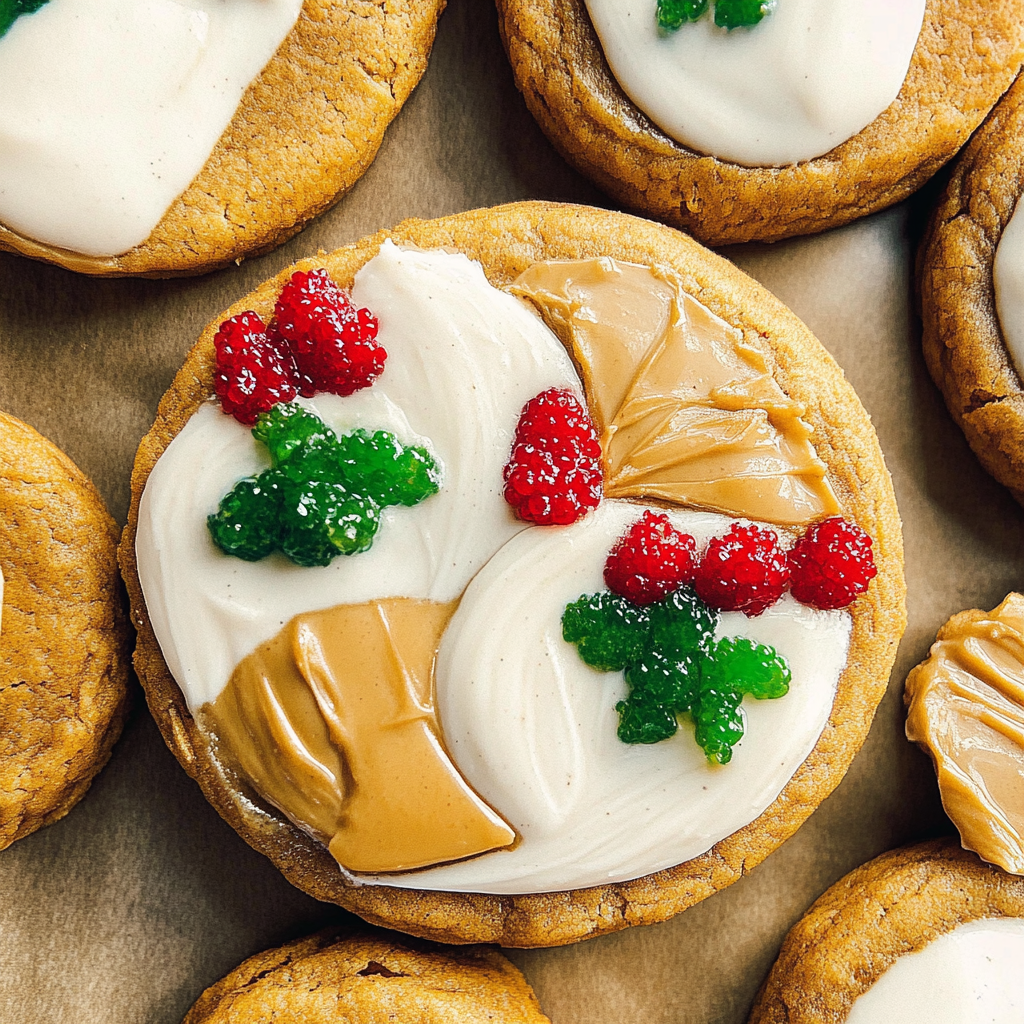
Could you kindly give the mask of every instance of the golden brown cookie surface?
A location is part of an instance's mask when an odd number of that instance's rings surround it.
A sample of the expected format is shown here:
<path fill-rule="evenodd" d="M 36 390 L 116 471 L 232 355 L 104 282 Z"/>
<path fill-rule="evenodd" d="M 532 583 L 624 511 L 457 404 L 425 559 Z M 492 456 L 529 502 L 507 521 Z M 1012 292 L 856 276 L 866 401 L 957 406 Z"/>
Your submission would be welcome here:
<path fill-rule="evenodd" d="M 924 353 L 930 373 L 943 394 L 946 404 L 985 469 L 1011 490 L 1018 501 L 1024 501 L 1024 386 L 1006 347 L 997 316 L 993 282 L 993 263 L 998 245 L 1024 187 L 1024 80 L 1018 80 L 1003 98 L 960 157 L 931 220 L 919 254 L 919 276 Z"/>
<path fill-rule="evenodd" d="M 855 999 L 867 991 L 901 955 L 917 952 L 935 938 L 969 922 L 988 917 L 1024 917 L 1024 880 L 986 864 L 945 838 L 887 853 L 850 873 L 827 891 L 787 935 L 779 956 L 754 1005 L 749 1024 L 837 1024 L 846 1020 Z"/>
<path fill-rule="evenodd" d="M 436 1024 L 548 1024 L 532 991 L 519 971 L 495 950 L 484 947 L 442 949 L 380 932 L 351 933 L 337 930 L 323 932 L 256 955 L 207 990 L 194 1005 L 182 1024 L 259 1024 L 272 1020 L 278 1024 L 387 1024 L 394 1021 Z"/>
<path fill-rule="evenodd" d="M 116 561 L 116 528 L 94 487 L 61 451 L 21 421 L 0 412 L 0 564 L 4 580 L 2 617 L 0 621 L 0 848 L 64 816 L 84 794 L 95 775 L 106 762 L 122 726 L 127 707 L 128 627 L 122 608 Z"/>
<path fill-rule="evenodd" d="M 707 244 L 773 240 L 832 228 L 906 198 L 957 152 L 1016 76 L 1024 56 L 1024 4 L 1019 0 L 998 5 L 979 0 L 930 0 L 909 72 L 897 100 L 863 131 L 823 156 L 801 164 L 775 168 L 746 168 L 691 151 L 662 132 L 627 97 L 611 74 L 582 0 L 497 0 L 501 30 L 518 86 L 535 118 L 558 150 L 573 165 L 622 204 L 686 230 Z"/>
<path fill-rule="evenodd" d="M 169 745 L 225 819 L 254 847 L 269 856 L 293 883 L 321 899 L 335 901 L 370 920 L 427 937 L 462 942 L 487 941 L 526 946 L 557 945 L 634 925 L 664 920 L 738 879 L 788 837 L 839 782 L 864 738 L 886 684 L 904 622 L 901 531 L 890 482 L 871 424 L 839 368 L 800 321 L 770 294 L 731 265 L 676 231 L 631 217 L 590 208 L 538 203 L 522 203 L 425 222 L 413 220 L 299 267 L 325 266 L 343 288 L 388 237 L 400 244 L 453 248 L 481 262 L 492 285 L 506 286 L 531 264 L 543 259 L 582 259 L 603 254 L 639 264 L 663 264 L 679 275 L 688 291 L 729 323 L 742 328 L 746 340 L 764 352 L 776 380 L 791 397 L 805 404 L 819 453 L 846 513 L 873 537 L 879 575 L 866 596 L 854 606 L 851 652 L 829 723 L 808 759 L 763 816 L 687 864 L 626 883 L 560 893 L 502 897 L 346 885 L 328 851 L 276 815 L 260 810 L 238 790 L 238 781 L 208 756 L 207 747 L 164 663 L 147 617 L 136 569 L 134 547 L 139 497 L 155 461 L 200 404 L 212 394 L 213 338 L 219 319 L 206 330 L 162 402 L 156 423 L 141 444 L 133 475 L 133 505 L 119 552 L 140 636 L 135 660 L 152 710 Z M 237 303 L 225 316 L 251 309 L 266 315 L 293 267 Z"/>
<path fill-rule="evenodd" d="M 145 243 L 116 258 L 89 257 L 33 242 L 0 225 L 0 250 L 18 252 L 88 274 L 170 276 L 202 273 L 272 249 L 286 241 L 349 190 L 373 161 L 385 132 L 424 72 L 444 0 L 305 0 L 298 22 L 264 70 L 248 87 L 234 116 L 200 173 L 170 207 Z"/>

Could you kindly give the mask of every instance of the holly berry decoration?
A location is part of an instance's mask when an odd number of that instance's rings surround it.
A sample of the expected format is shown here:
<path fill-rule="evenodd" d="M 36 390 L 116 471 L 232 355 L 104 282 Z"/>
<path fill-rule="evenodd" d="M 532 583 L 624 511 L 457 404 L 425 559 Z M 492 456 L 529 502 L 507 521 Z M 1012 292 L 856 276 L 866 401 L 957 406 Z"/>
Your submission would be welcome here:
<path fill-rule="evenodd" d="M 573 393 L 565 389 L 551 388 L 532 399 L 523 407 L 516 429 L 510 457 L 504 468 L 504 497 L 522 520 L 541 525 L 567 525 L 575 522 L 600 503 L 603 491 L 603 475 L 600 462 L 601 452 L 595 429 L 586 409 Z"/>
<path fill-rule="evenodd" d="M 873 561 L 871 538 L 859 526 L 840 517 L 832 517 L 811 526 L 788 553 L 792 594 L 797 600 L 820 609 L 837 609 L 845 607 L 867 590 L 870 582 L 878 573 Z"/>
<path fill-rule="evenodd" d="M 378 322 L 370 311 L 355 307 L 324 269 L 294 273 L 277 299 L 274 318 L 268 326 L 251 310 L 223 322 L 215 338 L 216 364 L 214 374 L 215 389 L 225 412 L 250 426 L 276 403 L 291 401 L 298 393 L 308 397 L 322 391 L 346 396 L 370 385 L 383 371 L 388 352 L 377 342 Z"/>
<path fill-rule="evenodd" d="M 774 531 L 756 526 L 733 523 L 725 537 L 712 539 L 696 571 L 693 584 L 701 598 L 711 606 L 722 610 L 743 612 L 750 617 L 760 615 L 781 597 L 789 582 L 790 568 L 786 553 L 780 546 Z"/>
<path fill-rule="evenodd" d="M 613 547 L 605 563 L 604 580 L 609 589 L 638 605 L 646 605 L 660 600 L 692 579 L 696 566 L 694 538 L 674 528 L 665 514 L 645 510 L 643 516 L 632 525 Z"/>

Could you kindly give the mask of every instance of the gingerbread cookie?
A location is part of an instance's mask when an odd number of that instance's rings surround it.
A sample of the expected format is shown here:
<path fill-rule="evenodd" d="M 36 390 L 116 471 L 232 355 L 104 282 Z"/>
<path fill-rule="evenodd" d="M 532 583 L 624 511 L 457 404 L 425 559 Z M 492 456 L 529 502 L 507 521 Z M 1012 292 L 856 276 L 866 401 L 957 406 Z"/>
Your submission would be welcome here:
<path fill-rule="evenodd" d="M 374 1024 L 397 1020 L 414 1020 L 423 1024 L 445 1024 L 453 1020 L 466 1024 L 549 1024 L 523 975 L 495 950 L 485 947 L 446 949 L 372 930 L 356 933 L 335 928 L 253 956 L 204 992 L 191 1009 L 182 1024 L 253 1024 L 268 1020 L 325 1024 L 339 1022 Z"/>
<path fill-rule="evenodd" d="M 94 487 L 60 450 L 21 421 L 0 412 L 0 567 L 3 577 L 0 662 L 0 848 L 64 816 L 80 800 L 107 759 L 122 727 L 127 707 L 128 639 L 116 563 L 116 528 Z"/>
<path fill-rule="evenodd" d="M 788 934 L 776 962 L 755 1003 L 749 1024 L 869 1024 L 880 1021 L 920 1024 L 946 1021 L 1014 1024 L 1024 1011 L 1024 985 L 1020 981 L 1019 960 L 1024 944 L 1024 881 L 983 863 L 945 838 L 887 853 L 850 873 L 826 892 Z"/>
<path fill-rule="evenodd" d="M 0 196 L 0 247 L 96 276 L 170 276 L 205 272 L 279 246 L 351 188 L 373 160 L 386 129 L 423 74 L 444 0 L 387 4 L 332 0 L 233 0 L 226 4 L 180 4 L 173 0 L 151 0 L 143 9 L 128 0 L 49 0 L 0 27 Z"/>
<path fill-rule="evenodd" d="M 714 25 L 708 4 L 661 0 L 497 0 L 501 31 L 517 82 L 532 113 L 562 156 L 622 204 L 686 230 L 708 244 L 775 240 L 837 226 L 906 198 L 957 152 L 1016 76 L 1024 56 L 1024 4 L 992 5 L 976 0 L 910 0 L 839 8 L 822 0 L 792 0 L 768 6 L 717 0 Z M 771 8 L 758 25 L 727 28 L 722 15 L 736 9 L 758 12 Z"/>
<path fill-rule="evenodd" d="M 422 937 L 551 946 L 671 916 L 740 877 L 790 835 L 839 781 L 864 738 L 891 667 L 904 619 L 900 526 L 885 466 L 867 417 L 836 365 L 792 313 L 734 267 L 669 228 L 592 208 L 526 203 L 400 226 L 284 273 L 238 303 L 203 335 L 170 389 L 136 459 L 130 519 L 119 552 L 140 636 L 135 662 L 166 741 L 223 816 L 303 890 Z"/>
<path fill-rule="evenodd" d="M 1022 262 L 1016 237 L 1024 228 L 1024 222 L 1014 217 L 1024 185 L 1024 83 L 1017 80 L 961 155 L 931 220 L 920 250 L 918 264 L 924 353 L 930 373 L 943 394 L 946 404 L 984 468 L 1024 502 L 1024 389 L 1021 376 L 1024 349 L 1020 326 L 1024 301 L 1019 284 Z"/>

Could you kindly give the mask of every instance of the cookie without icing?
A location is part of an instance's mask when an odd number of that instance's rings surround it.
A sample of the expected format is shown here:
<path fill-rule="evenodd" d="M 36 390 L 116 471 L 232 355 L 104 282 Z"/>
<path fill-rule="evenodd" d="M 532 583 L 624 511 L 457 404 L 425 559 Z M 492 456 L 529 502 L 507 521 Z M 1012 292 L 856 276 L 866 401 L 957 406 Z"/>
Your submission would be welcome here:
<path fill-rule="evenodd" d="M 60 450 L 21 421 L 0 412 L 0 564 L 4 580 L 2 617 L 0 621 L 0 849 L 65 815 L 85 793 L 95 775 L 104 766 L 122 727 L 127 708 L 128 626 L 122 607 L 116 560 L 117 528 L 92 484 Z"/>
<path fill-rule="evenodd" d="M 270 250 L 284 243 L 349 190 L 372 163 L 386 130 L 424 73 L 444 0 L 305 0 L 299 20 L 269 63 L 247 89 L 231 121 L 199 174 L 166 212 L 145 243 L 116 257 L 91 257 L 36 242 L 0 225 L 0 250 L 15 252 L 91 275 L 168 277 L 203 273 Z"/>
<path fill-rule="evenodd" d="M 1024 385 L 1010 357 L 997 316 L 993 279 L 993 266 L 998 244 L 1024 189 L 1024 80 L 1017 80 L 961 155 L 931 220 L 919 252 L 918 263 L 924 354 L 931 375 L 942 392 L 949 410 L 984 468 L 1024 504 Z"/>
<path fill-rule="evenodd" d="M 931 941 L 963 924 L 985 918 L 1024 917 L 1024 880 L 984 863 L 947 838 L 889 852 L 853 871 L 826 891 L 787 935 L 779 955 L 754 1004 L 749 1024 L 836 1024 L 846 1020 L 855 1000 L 869 989 L 902 955 L 918 952 Z"/>
<path fill-rule="evenodd" d="M 396 941 L 396 936 L 374 931 L 327 930 L 251 957 L 203 993 L 186 1016 L 183 1024 L 256 1024 L 272 1020 L 281 1024 L 378 1024 L 396 1021 L 436 1024 L 547 1024 L 532 990 L 518 970 L 494 949 L 482 947 L 443 950 L 412 940 Z"/>
<path fill-rule="evenodd" d="M 255 848 L 271 858 L 293 884 L 320 899 L 336 902 L 375 923 L 450 942 L 495 942 L 512 946 L 554 946 L 631 926 L 665 920 L 740 878 L 790 836 L 840 781 L 864 739 L 884 690 L 904 624 L 901 528 L 890 481 L 870 421 L 837 365 L 800 321 L 773 296 L 727 262 L 676 231 L 631 217 L 590 208 L 546 203 L 520 203 L 429 221 L 409 221 L 332 253 L 287 269 L 233 306 L 207 328 L 162 401 L 156 422 L 141 444 L 132 477 L 132 505 L 119 553 L 139 636 L 135 662 L 152 711 L 169 746 L 224 818 Z M 164 660 L 149 621 L 138 576 L 135 549 L 140 497 L 153 466 L 176 434 L 213 391 L 214 335 L 221 320 L 250 308 L 268 317 L 279 291 L 294 270 L 325 266 L 341 287 L 351 287 L 354 273 L 376 254 L 385 237 L 403 245 L 457 250 L 480 262 L 491 284 L 506 287 L 534 262 L 552 259 L 580 259 L 603 255 L 643 265 L 662 264 L 679 276 L 688 292 L 744 334 L 744 340 L 764 352 L 774 377 L 790 397 L 805 405 L 818 456 L 824 461 L 843 510 L 873 537 L 878 577 L 854 607 L 850 652 L 829 721 L 808 758 L 763 815 L 688 863 L 631 881 L 558 893 L 504 896 L 423 891 L 347 883 L 327 849 L 272 811 L 213 756 Z"/>
<path fill-rule="evenodd" d="M 610 71 L 583 0 L 497 0 L 501 32 L 517 84 L 535 118 L 562 156 L 619 202 L 689 232 L 708 245 L 775 240 L 835 227 L 905 199 L 956 153 L 1014 79 L 1024 59 L 1024 1 L 994 4 L 979 0 L 928 0 L 924 23 L 906 79 L 896 101 L 861 132 L 823 156 L 796 165 L 751 169 L 692 151 L 666 135 L 628 99 Z"/>

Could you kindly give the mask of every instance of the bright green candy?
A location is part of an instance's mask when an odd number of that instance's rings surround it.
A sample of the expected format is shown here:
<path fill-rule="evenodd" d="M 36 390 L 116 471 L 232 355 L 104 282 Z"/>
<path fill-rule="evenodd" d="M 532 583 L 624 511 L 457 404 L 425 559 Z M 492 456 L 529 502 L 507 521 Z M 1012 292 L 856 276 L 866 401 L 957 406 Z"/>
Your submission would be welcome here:
<path fill-rule="evenodd" d="M 763 645 L 757 645 L 747 638 L 727 638 L 719 641 L 715 646 L 712 661 L 704 674 L 714 674 L 718 679 L 731 681 L 733 687 L 743 694 L 748 694 L 758 699 L 773 699 L 781 697 L 788 693 L 791 677 L 791 672 L 787 663 L 773 648 Z"/>
<path fill-rule="evenodd" d="M 660 601 L 647 606 L 647 612 L 650 624 L 647 648 L 660 650 L 667 655 L 674 653 L 681 655 L 700 650 L 708 650 L 719 621 L 719 613 L 705 604 L 690 587 L 682 587 Z"/>
<path fill-rule="evenodd" d="M 716 0 L 714 19 L 717 26 L 729 29 L 756 25 L 775 8 L 776 0 Z"/>
<path fill-rule="evenodd" d="M 19 16 L 33 13 L 40 9 L 48 0 L 0 0 L 0 38 L 5 34 Z"/>
<path fill-rule="evenodd" d="M 649 621 L 645 610 L 624 598 L 609 592 L 584 596 L 567 606 L 562 616 L 563 638 L 568 642 L 576 644 L 581 658 L 587 665 L 600 671 L 620 671 L 642 655 Z"/>
<path fill-rule="evenodd" d="M 660 29 L 668 31 L 676 31 L 684 22 L 697 20 L 707 12 L 710 0 L 658 0 L 657 7 L 657 22 Z"/>
<path fill-rule="evenodd" d="M 666 656 L 656 649 L 646 651 L 638 660 L 628 665 L 625 670 L 625 678 L 631 689 L 631 695 L 643 694 L 647 699 L 663 705 L 674 713 L 684 713 L 690 711 L 696 698 L 700 677 L 700 659 L 692 655 L 680 657 Z"/>
<path fill-rule="evenodd" d="M 633 692 L 626 700 L 618 702 L 615 708 L 620 717 L 617 735 L 623 742 L 631 744 L 649 744 L 659 742 L 674 735 L 679 727 L 675 713 L 643 692 Z"/>
<path fill-rule="evenodd" d="M 273 466 L 256 477 L 241 480 L 222 500 L 216 513 L 208 517 L 208 527 L 215 543 L 227 554 L 255 562 L 277 549 L 301 566 L 324 566 L 339 554 L 352 555 L 370 548 L 380 524 L 381 508 L 394 504 L 413 505 L 439 490 L 440 470 L 426 449 L 404 446 L 391 433 L 358 430 L 339 437 L 318 418 L 296 404 L 278 405 L 259 417 L 252 434 L 267 446 Z"/>

